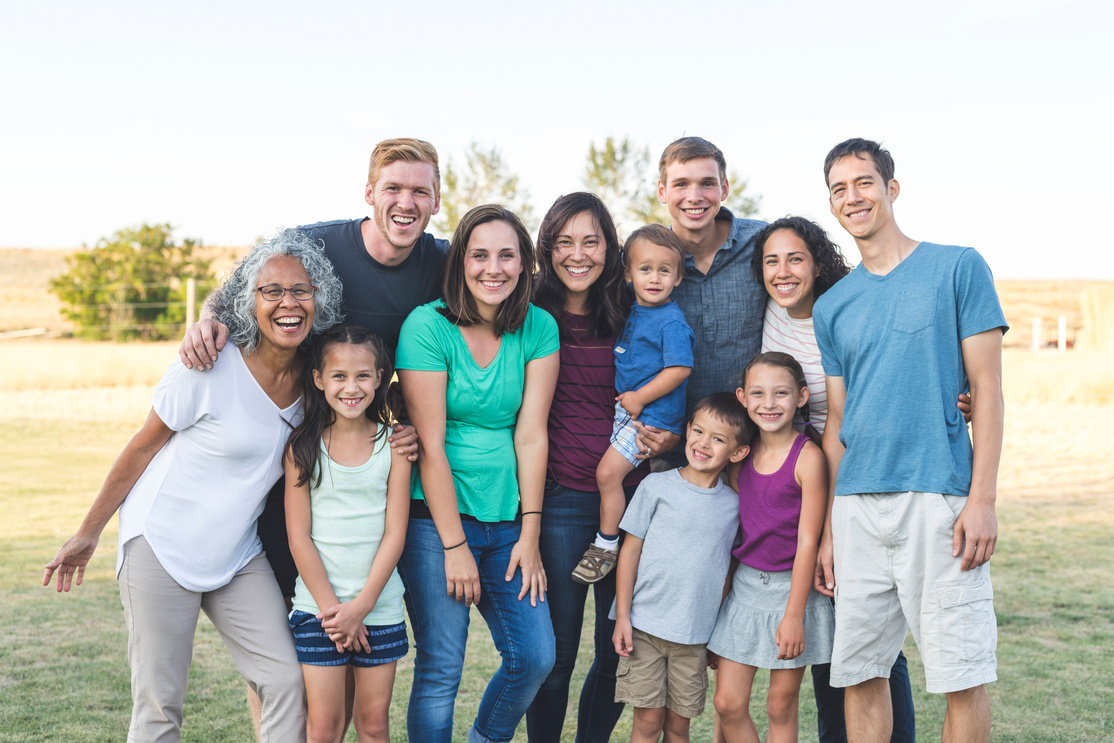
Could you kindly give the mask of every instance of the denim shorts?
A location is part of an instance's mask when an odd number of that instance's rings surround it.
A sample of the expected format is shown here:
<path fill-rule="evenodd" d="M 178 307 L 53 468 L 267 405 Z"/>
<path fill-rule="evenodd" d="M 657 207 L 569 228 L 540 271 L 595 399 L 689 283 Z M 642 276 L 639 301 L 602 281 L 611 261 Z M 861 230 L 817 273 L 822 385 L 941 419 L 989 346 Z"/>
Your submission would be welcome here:
<path fill-rule="evenodd" d="M 387 626 L 364 625 L 368 631 L 367 641 L 371 648 L 370 652 L 358 651 L 337 652 L 335 643 L 330 639 L 315 615 L 294 609 L 288 619 L 294 638 L 298 661 L 304 665 L 327 666 L 352 665 L 358 667 L 371 667 L 396 661 L 404 657 L 409 649 L 405 622 Z"/>

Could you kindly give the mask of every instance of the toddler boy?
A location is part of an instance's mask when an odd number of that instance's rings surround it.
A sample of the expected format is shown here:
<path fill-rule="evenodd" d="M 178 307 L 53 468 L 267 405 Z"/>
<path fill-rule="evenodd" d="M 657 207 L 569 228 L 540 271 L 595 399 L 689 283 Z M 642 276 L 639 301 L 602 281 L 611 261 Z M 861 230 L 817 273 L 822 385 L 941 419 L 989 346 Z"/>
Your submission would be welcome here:
<path fill-rule="evenodd" d="M 684 248 L 675 234 L 661 225 L 651 224 L 636 230 L 626 241 L 624 251 L 625 279 L 632 285 L 636 302 L 615 345 L 615 382 L 618 395 L 611 444 L 600 461 L 596 474 L 600 497 L 600 527 L 596 538 L 572 573 L 573 580 L 583 584 L 593 584 L 608 575 L 616 565 L 619 541 L 619 526 L 626 504 L 622 481 L 639 463 L 635 420 L 680 435 L 685 411 L 685 383 L 692 369 L 694 337 L 681 310 L 670 298 L 672 290 L 682 279 L 684 267 Z"/>

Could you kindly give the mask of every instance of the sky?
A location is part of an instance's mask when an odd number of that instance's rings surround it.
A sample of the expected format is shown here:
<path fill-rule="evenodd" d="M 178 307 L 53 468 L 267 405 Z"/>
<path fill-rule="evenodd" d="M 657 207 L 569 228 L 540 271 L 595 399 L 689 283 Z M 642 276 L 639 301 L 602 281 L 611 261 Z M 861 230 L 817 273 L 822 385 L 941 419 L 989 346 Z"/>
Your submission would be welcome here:
<path fill-rule="evenodd" d="M 901 193 L 894 210 L 899 224 L 911 238 L 976 247 L 999 278 L 1114 278 L 1114 239 L 1095 235 L 1092 218 L 1110 212 L 1114 148 L 1110 140 L 1114 61 L 1109 41 L 1114 5 L 1094 0 L 990 0 L 832 3 L 821 0 L 646 1 L 541 3 L 475 2 L 210 2 L 170 3 L 57 0 L 8 6 L 0 26 L 0 247 L 77 247 L 141 222 L 170 222 L 178 235 L 213 245 L 246 245 L 280 227 L 368 214 L 363 198 L 368 156 L 376 141 L 409 135 L 433 141 L 443 160 L 460 163 L 469 142 L 500 149 L 506 164 L 528 188 L 537 217 L 556 197 L 581 188 L 588 145 L 623 136 L 657 155 L 678 136 L 699 135 L 717 144 L 760 202 L 762 219 L 799 213 L 822 224 L 854 263 L 859 252 L 829 212 L 821 162 L 832 145 L 854 135 L 880 140 L 893 154 Z"/>

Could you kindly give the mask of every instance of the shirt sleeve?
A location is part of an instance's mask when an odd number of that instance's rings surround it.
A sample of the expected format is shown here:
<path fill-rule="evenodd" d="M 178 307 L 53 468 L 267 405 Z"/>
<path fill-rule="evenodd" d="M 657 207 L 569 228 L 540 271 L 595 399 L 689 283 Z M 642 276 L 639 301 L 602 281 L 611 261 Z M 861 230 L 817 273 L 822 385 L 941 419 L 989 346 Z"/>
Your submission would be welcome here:
<path fill-rule="evenodd" d="M 813 311 L 813 325 L 816 343 L 821 356 L 821 363 L 824 372 L 827 376 L 838 377 L 844 377 L 841 364 L 835 352 L 835 346 L 831 337 L 827 320 L 825 315 L 818 302 Z"/>
<path fill-rule="evenodd" d="M 547 311 L 530 304 L 528 311 L 526 326 L 526 331 L 531 342 L 531 350 L 527 357 L 527 362 L 536 359 L 545 357 L 559 350 L 560 346 L 558 326 L 554 318 Z"/>
<path fill-rule="evenodd" d="M 449 367 L 443 336 L 438 326 L 441 319 L 433 304 L 421 306 L 412 311 L 402 325 L 396 356 L 396 368 L 423 371 L 447 371 Z"/>
<path fill-rule="evenodd" d="M 1005 332 L 1008 328 L 995 288 L 991 271 L 983 257 L 975 249 L 967 249 L 961 255 L 958 261 L 954 278 L 954 286 L 957 306 L 956 310 L 958 321 L 960 340 L 991 329 L 1000 328 Z"/>
<path fill-rule="evenodd" d="M 693 354 L 695 336 L 685 320 L 681 319 L 667 323 L 663 326 L 661 339 L 664 367 L 680 366 L 692 368 L 694 359 Z"/>
<path fill-rule="evenodd" d="M 218 366 L 209 372 L 203 373 L 188 369 L 177 360 L 170 365 L 157 386 L 152 403 L 153 410 L 168 428 L 174 431 L 180 431 L 196 423 L 209 411 L 211 397 L 209 393 L 210 385 L 218 374 Z M 227 358 L 222 360 L 225 365 L 236 363 L 235 359 Z"/>
<path fill-rule="evenodd" d="M 627 533 L 641 539 L 645 538 L 656 506 L 657 500 L 653 487 L 646 484 L 657 478 L 652 474 L 639 485 L 634 496 L 628 505 L 620 524 L 620 528 Z"/>

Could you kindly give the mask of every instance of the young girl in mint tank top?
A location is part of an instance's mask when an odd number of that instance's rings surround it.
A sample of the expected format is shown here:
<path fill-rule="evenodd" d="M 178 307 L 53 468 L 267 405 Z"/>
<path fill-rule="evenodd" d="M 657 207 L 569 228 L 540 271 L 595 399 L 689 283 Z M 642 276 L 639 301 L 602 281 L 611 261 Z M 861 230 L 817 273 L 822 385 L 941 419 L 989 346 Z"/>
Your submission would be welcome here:
<path fill-rule="evenodd" d="M 303 393 L 306 417 L 290 437 L 285 458 L 286 484 L 285 505 L 289 541 L 299 574 L 289 621 L 307 689 L 307 723 L 311 739 L 340 740 L 346 727 L 346 680 L 352 665 L 355 683 L 355 708 L 352 715 L 359 739 L 386 739 L 396 661 L 408 653 L 403 601 L 403 586 L 395 568 L 403 548 L 408 519 L 411 465 L 407 458 L 387 443 L 392 414 L 400 415 L 399 401 L 389 404 L 387 392 L 392 370 L 389 356 L 382 339 L 359 325 L 337 325 L 325 333 L 314 349 Z"/>

